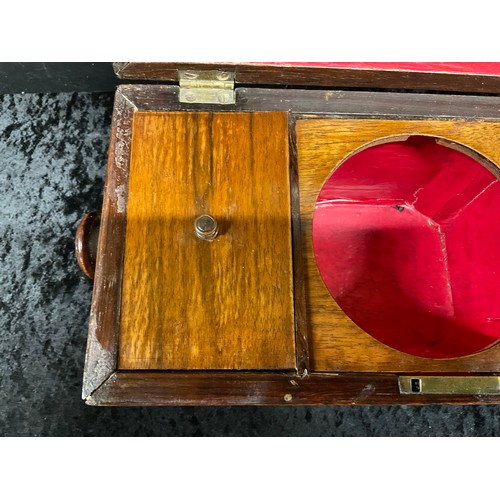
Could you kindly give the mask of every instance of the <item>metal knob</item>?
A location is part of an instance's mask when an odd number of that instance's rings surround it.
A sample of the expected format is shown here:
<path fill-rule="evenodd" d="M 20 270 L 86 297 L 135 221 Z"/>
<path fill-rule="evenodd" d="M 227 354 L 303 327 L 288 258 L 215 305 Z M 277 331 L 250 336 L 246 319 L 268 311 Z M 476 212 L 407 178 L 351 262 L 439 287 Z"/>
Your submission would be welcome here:
<path fill-rule="evenodd" d="M 218 225 L 216 220 L 212 216 L 205 214 L 200 216 L 196 219 L 194 224 L 196 236 L 201 239 L 210 241 L 215 239 L 218 234 Z"/>

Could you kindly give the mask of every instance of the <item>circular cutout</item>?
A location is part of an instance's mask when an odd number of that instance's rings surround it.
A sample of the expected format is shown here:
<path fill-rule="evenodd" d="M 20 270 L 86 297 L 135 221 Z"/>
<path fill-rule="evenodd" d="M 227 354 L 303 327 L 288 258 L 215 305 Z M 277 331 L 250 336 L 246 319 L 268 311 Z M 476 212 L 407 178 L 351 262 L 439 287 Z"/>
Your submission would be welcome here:
<path fill-rule="evenodd" d="M 402 352 L 429 358 L 452 358 L 472 354 L 491 346 L 500 339 L 500 187 L 498 169 L 475 152 L 451 141 L 421 136 L 387 139 L 353 154 L 338 166 L 324 184 L 318 197 L 313 220 L 313 244 L 316 261 L 325 285 L 342 310 L 361 328 L 379 341 Z"/>

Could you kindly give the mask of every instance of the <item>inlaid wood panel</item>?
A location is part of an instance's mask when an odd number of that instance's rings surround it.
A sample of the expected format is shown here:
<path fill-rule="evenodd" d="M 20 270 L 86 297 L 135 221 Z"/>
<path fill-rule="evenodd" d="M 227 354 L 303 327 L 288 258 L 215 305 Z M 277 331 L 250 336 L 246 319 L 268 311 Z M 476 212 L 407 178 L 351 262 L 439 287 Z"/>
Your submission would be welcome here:
<path fill-rule="evenodd" d="M 302 247 L 305 263 L 306 311 L 309 340 L 311 370 L 317 372 L 484 372 L 500 370 L 500 344 L 476 354 L 453 359 L 438 360 L 424 358 L 402 353 L 379 342 L 365 332 L 349 319 L 330 295 L 319 273 L 315 260 L 312 243 L 312 221 L 316 200 L 323 184 L 335 168 L 353 152 L 373 142 L 396 136 L 413 135 L 430 135 L 457 142 L 475 150 L 495 164 L 487 167 L 497 171 L 496 165 L 500 165 L 500 123 L 491 121 L 399 120 L 351 119 L 311 119 L 297 120 L 296 125 Z"/>
<path fill-rule="evenodd" d="M 287 113 L 279 113 L 135 112 L 133 125 L 119 344 L 118 369 L 293 369 L 296 365 L 293 298 L 293 286 Z M 201 214 L 210 214 L 219 224 L 219 236 L 213 241 L 200 240 L 194 232 L 194 222 Z"/>

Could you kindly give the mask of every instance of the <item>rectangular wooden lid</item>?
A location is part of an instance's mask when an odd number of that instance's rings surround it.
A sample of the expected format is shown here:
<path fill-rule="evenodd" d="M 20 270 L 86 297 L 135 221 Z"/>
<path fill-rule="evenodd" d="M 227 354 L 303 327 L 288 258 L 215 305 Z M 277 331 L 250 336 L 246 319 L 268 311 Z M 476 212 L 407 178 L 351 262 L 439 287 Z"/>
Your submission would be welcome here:
<path fill-rule="evenodd" d="M 287 113 L 168 113 L 136 112 L 133 123 L 130 166 L 118 367 L 122 369 L 207 369 L 286 370 L 295 368 L 295 345 Z M 210 241 L 196 234 L 195 222 L 200 217 L 211 218 L 218 226 L 218 234 Z"/>
<path fill-rule="evenodd" d="M 236 84 L 257 85 L 271 85 L 309 87 L 387 89 L 458 92 L 479 93 L 500 93 L 500 62 L 457 62 L 453 63 L 437 62 L 296 62 L 223 62 L 219 63 L 167 62 L 127 62 L 113 64 L 118 78 L 130 80 L 173 82 L 179 81 L 178 70 L 194 69 L 205 70 L 215 69 L 235 72 L 235 80 Z"/>

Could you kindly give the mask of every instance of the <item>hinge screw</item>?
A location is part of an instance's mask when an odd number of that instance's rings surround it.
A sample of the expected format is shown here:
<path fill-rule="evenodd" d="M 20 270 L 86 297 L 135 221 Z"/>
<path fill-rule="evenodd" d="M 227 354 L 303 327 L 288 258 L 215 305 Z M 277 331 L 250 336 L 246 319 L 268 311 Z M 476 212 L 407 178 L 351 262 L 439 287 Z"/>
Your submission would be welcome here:
<path fill-rule="evenodd" d="M 187 92 L 186 91 L 185 96 L 186 101 L 190 102 L 194 102 L 197 100 L 196 95 L 194 92 Z"/>
<path fill-rule="evenodd" d="M 224 104 L 228 103 L 230 99 L 227 93 L 227 92 L 222 91 L 224 92 L 220 92 L 217 97 L 219 103 Z"/>
<path fill-rule="evenodd" d="M 186 71 L 184 73 L 185 78 L 190 79 L 188 80 L 193 80 L 197 78 L 198 78 L 199 74 L 198 72 L 190 70 Z"/>
<path fill-rule="evenodd" d="M 229 72 L 225 71 L 219 71 L 216 76 L 218 80 L 228 80 L 230 75 L 229 76 Z"/>

